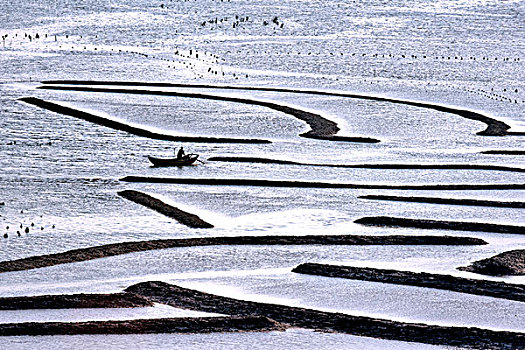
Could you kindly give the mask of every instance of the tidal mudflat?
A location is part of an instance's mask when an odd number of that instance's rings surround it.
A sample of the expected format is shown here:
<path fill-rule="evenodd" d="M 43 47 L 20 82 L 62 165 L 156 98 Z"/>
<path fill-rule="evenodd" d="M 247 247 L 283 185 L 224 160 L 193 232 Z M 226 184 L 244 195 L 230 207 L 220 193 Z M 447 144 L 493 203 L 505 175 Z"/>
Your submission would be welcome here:
<path fill-rule="evenodd" d="M 224 1 L 212 0 L 151 2 L 138 0 L 52 4 L 4 4 L 0 23 L 0 344 L 4 348 L 132 348 L 142 344 L 156 350 L 179 344 L 185 348 L 227 348 L 376 349 L 525 348 L 524 260 L 525 132 L 525 56 L 523 1 L 366 1 Z M 177 167 L 151 167 L 147 156 L 172 158 L 180 147 L 199 156 L 199 164 Z"/>

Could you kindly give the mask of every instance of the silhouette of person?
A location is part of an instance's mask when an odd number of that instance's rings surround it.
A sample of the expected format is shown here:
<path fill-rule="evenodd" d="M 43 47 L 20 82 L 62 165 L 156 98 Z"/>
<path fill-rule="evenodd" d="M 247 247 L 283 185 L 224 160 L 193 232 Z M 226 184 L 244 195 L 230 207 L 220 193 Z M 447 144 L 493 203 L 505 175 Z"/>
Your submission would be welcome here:
<path fill-rule="evenodd" d="M 183 147 L 180 147 L 180 148 L 177 153 L 177 159 L 182 159 L 184 157 L 185 153 Z"/>

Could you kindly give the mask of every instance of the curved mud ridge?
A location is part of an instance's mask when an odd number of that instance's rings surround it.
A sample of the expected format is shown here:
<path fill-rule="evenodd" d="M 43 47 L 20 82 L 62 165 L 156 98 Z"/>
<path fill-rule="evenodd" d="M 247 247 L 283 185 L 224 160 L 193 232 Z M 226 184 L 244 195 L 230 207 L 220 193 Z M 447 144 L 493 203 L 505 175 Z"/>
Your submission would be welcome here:
<path fill-rule="evenodd" d="M 415 219 L 380 216 L 375 217 L 364 217 L 356 220 L 353 222 L 368 226 L 391 227 L 418 228 L 422 229 L 445 230 L 468 231 L 488 232 L 508 234 L 525 234 L 525 226 L 504 225 L 485 223 L 468 222 L 446 221 L 419 219 Z"/>
<path fill-rule="evenodd" d="M 227 86 L 203 84 L 162 83 L 132 82 L 121 82 L 70 80 L 55 80 L 51 81 L 44 81 L 43 84 L 59 84 L 82 85 L 102 85 L 125 86 L 175 87 L 184 88 L 218 89 L 277 92 L 342 97 L 375 101 L 379 101 L 412 106 L 424 108 L 457 115 L 464 118 L 481 122 L 487 125 L 486 129 L 477 133 L 477 135 L 492 136 L 518 135 L 523 136 L 525 133 L 513 132 L 509 132 L 510 126 L 503 122 L 473 111 L 430 103 L 367 95 L 351 93 L 322 91 L 314 90 L 265 87 L 253 87 Z"/>
<path fill-rule="evenodd" d="M 456 327 L 429 325 L 418 323 L 407 323 L 403 322 L 308 309 L 275 304 L 247 301 L 214 295 L 180 287 L 162 282 L 144 282 L 129 287 L 124 291 L 138 294 L 155 302 L 167 304 L 179 308 L 239 316 L 247 315 L 267 317 L 281 323 L 287 324 L 291 326 L 326 332 L 336 332 L 376 338 L 442 345 L 466 347 L 473 349 L 516 349 L 525 347 L 525 334 L 521 333 L 505 331 L 495 331 L 471 327 Z"/>
<path fill-rule="evenodd" d="M 404 169 L 417 170 L 421 169 L 438 170 L 486 170 L 512 172 L 523 173 L 525 172 L 525 168 L 490 165 L 460 164 L 390 164 L 386 163 L 378 164 L 337 164 L 315 163 L 306 163 L 284 160 L 273 159 L 254 157 L 235 157 L 217 156 L 206 159 L 209 161 L 227 162 L 248 163 L 271 164 L 294 165 L 318 167 L 350 168 L 363 169 L 391 169 L 400 170 Z"/>
<path fill-rule="evenodd" d="M 287 114 L 305 122 L 310 126 L 311 130 L 299 135 L 308 138 L 333 141 L 339 141 L 369 143 L 376 143 L 381 141 L 376 139 L 364 137 L 356 137 L 336 136 L 337 132 L 340 130 L 335 122 L 329 120 L 317 114 L 275 103 L 250 99 L 212 95 L 200 93 L 191 93 L 132 89 L 106 88 L 81 87 L 64 86 L 44 86 L 39 88 L 45 89 L 75 91 L 90 92 L 119 93 L 128 94 L 149 95 L 182 97 L 222 101 L 261 106 Z"/>
<path fill-rule="evenodd" d="M 186 212 L 167 204 L 156 198 L 141 192 L 132 190 L 119 191 L 118 194 L 122 197 L 147 207 L 160 213 L 176 220 L 180 223 L 193 228 L 213 228 L 213 225 L 203 220 L 197 215 Z"/>
<path fill-rule="evenodd" d="M 168 141 L 183 142 L 206 143 L 230 143 L 253 144 L 266 144 L 271 142 L 267 140 L 251 139 L 224 138 L 208 137 L 174 136 L 176 135 L 163 134 L 132 126 L 125 123 L 105 118 L 89 113 L 47 101 L 34 97 L 25 97 L 18 100 L 53 112 L 74 117 L 117 130 L 127 132 L 134 135 L 160 140 Z"/>
<path fill-rule="evenodd" d="M 118 321 L 60 322 L 50 322 L 40 323 L 36 322 L 20 323 L 0 324 L 0 336 L 19 336 L 64 335 L 95 334 L 144 334 L 167 333 L 201 333 L 224 332 L 241 332 L 254 331 L 258 332 L 285 331 L 285 326 L 265 317 L 255 316 L 235 316 L 233 317 L 215 317 L 181 318 L 141 319 Z"/>
<path fill-rule="evenodd" d="M 222 245 L 483 245 L 488 243 L 478 238 L 441 236 L 370 236 L 340 235 L 313 235 L 311 236 L 252 236 L 196 238 L 182 239 L 172 239 L 116 243 L 86 248 L 71 250 L 65 252 L 31 257 L 8 261 L 0 262 L 0 273 L 33 269 L 63 264 L 79 262 L 137 252 L 180 247 L 213 246 Z"/>
<path fill-rule="evenodd" d="M 466 271 L 481 274 L 492 276 L 525 275 L 525 249 L 515 250 L 504 252 L 489 258 L 476 261 L 465 267 L 459 267 L 458 270 Z"/>
<path fill-rule="evenodd" d="M 438 191 L 463 190 L 521 190 L 525 189 L 525 184 L 463 184 L 409 185 L 366 184 L 358 184 L 327 182 L 300 181 L 282 180 L 250 179 L 207 178 L 183 178 L 161 177 L 137 176 L 127 176 L 119 180 L 126 182 L 153 183 L 178 184 L 198 185 L 219 186 L 246 186 L 269 187 L 306 188 L 333 188 L 356 189 L 385 189 L 408 190 L 434 190 Z"/>
<path fill-rule="evenodd" d="M 0 298 L 0 310 L 14 310 L 37 309 L 65 309 L 72 308 L 76 309 L 81 308 L 132 308 L 153 306 L 153 303 L 145 298 L 131 293 L 116 293 L 112 294 L 81 294 L 59 295 L 44 295 L 34 296 L 12 297 L 4 297 Z"/>
<path fill-rule="evenodd" d="M 361 199 L 390 201 L 407 202 L 419 203 L 438 204 L 451 205 L 474 206 L 490 207 L 509 208 L 514 208 L 521 209 L 525 208 L 525 202 L 508 202 L 484 200 L 466 199 L 437 198 L 435 197 L 408 197 L 402 196 L 380 195 L 365 195 L 357 197 Z"/>
<path fill-rule="evenodd" d="M 347 266 L 341 266 L 313 263 L 306 263 L 297 266 L 291 271 L 296 273 L 329 277 L 333 277 L 364 281 L 413 286 L 445 290 L 469 294 L 492 297 L 525 302 L 525 285 L 511 284 L 502 282 L 463 278 L 454 276 L 428 273 L 423 272 L 419 273 L 407 271 Z"/>

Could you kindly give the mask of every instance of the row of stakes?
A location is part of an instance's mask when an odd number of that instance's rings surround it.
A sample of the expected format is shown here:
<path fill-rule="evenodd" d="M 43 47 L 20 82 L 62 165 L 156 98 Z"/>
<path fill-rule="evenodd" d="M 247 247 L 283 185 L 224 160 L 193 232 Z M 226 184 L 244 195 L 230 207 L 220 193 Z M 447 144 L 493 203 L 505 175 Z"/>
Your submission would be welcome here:
<path fill-rule="evenodd" d="M 370 57 L 375 58 L 428 59 L 433 58 L 449 61 L 464 61 L 468 60 L 473 61 L 480 61 L 520 62 L 520 58 L 508 58 L 510 57 L 500 58 L 496 57 L 492 58 L 485 56 L 478 58 L 474 56 L 465 57 L 461 56 L 433 56 L 410 54 L 382 54 L 376 53 L 372 54 L 366 53 L 355 53 L 345 54 L 348 56 Z M 220 60 L 225 61 L 225 59 L 211 53 L 204 52 L 203 54 L 195 49 L 188 49 L 189 54 L 176 50 L 174 51 L 174 55 L 184 59 L 198 60 L 207 64 L 213 63 L 218 64 Z M 465 91 L 483 96 L 490 99 L 515 103 L 521 102 L 525 102 L 525 100 L 522 100 L 494 93 L 494 87 L 491 92 L 481 89 L 474 90 L 470 89 L 464 89 Z M 138 55 L 180 64 L 193 71 L 196 65 L 191 62 L 178 61 L 143 53 L 137 51 L 123 50 L 118 49 L 118 53 L 126 53 Z M 289 51 L 285 54 L 292 55 L 316 55 L 320 56 L 324 52 L 302 52 L 298 51 L 294 52 Z M 41 35 L 37 33 L 32 35 L 25 33 L 23 37 L 32 40 L 31 38 L 39 39 L 40 37 L 49 38 L 48 34 Z M 209 67 L 207 73 L 217 75 L 226 76 L 225 72 Z M 238 79 L 242 77 L 249 78 L 248 74 L 244 74 L 232 72 L 231 75 L 234 79 Z M 515 88 L 502 88 L 501 90 L 506 93 L 517 93 L 520 91 Z M 343 52 L 336 53 L 326 51 L 325 55 L 334 56 L 346 56 Z M 270 51 L 260 51 L 250 50 L 254 54 L 263 54 L 273 53 Z M 249 17 L 243 17 L 235 16 L 236 21 L 248 21 Z M 249 53 L 249 50 L 237 50 L 237 53 Z M 275 16 L 272 22 L 278 24 L 279 20 Z M 192 72 L 202 79 L 205 75 Z M 9 35 L 6 34 L 1 37 L 5 40 Z M 178 68 L 174 65 L 169 65 L 168 68 Z M 210 20 L 211 22 L 220 21 L 219 19 Z M 55 35 L 53 40 L 58 41 L 57 36 Z M 235 53 L 230 50 L 225 53 Z M 67 40 L 69 35 L 64 35 Z M 15 38 L 19 35 L 15 33 Z M 95 46 L 94 51 L 98 50 Z M 221 20 L 226 20 L 226 17 Z"/>
<path fill-rule="evenodd" d="M 199 0 L 168 0 L 171 2 L 196 2 Z M 231 0 L 212 0 L 210 1 L 217 2 L 231 2 Z M 169 7 L 165 4 L 163 3 L 159 6 L 162 8 L 167 8 Z"/>
<path fill-rule="evenodd" d="M 513 62 L 519 62 L 522 60 L 518 57 L 495 57 L 485 56 L 479 57 L 473 56 L 451 55 L 404 54 L 403 53 L 395 54 L 356 52 L 332 52 L 327 50 L 314 52 L 310 51 L 282 51 L 282 53 L 287 55 L 308 56 L 341 56 L 362 57 L 402 59 L 429 59 L 451 61 L 470 61 Z M 280 52 L 278 51 L 258 50 L 237 50 L 236 53 L 241 54 L 275 54 Z M 32 34 L 24 33 L 24 38 L 30 40 L 42 38 L 38 33 Z M 249 17 L 240 17 L 236 15 L 236 22 L 248 21 Z M 271 22 L 275 24 L 282 24 L 276 15 Z M 4 42 L 9 37 L 9 33 L 1 36 Z M 54 37 L 54 41 L 58 41 L 58 35 L 51 35 Z M 70 36 L 65 34 L 64 36 L 67 40 Z M 43 37 L 48 38 L 48 34 L 44 34 Z M 77 38 L 82 39 L 82 34 Z M 18 37 L 18 33 L 15 33 L 15 37 Z M 208 21 L 215 22 L 217 19 Z M 205 24 L 207 22 L 202 22 L 201 25 Z M 231 50 L 226 52 L 233 53 Z M 227 17 L 221 20 L 227 20 Z M 94 37 L 98 38 L 98 34 Z"/>
<path fill-rule="evenodd" d="M 352 52 L 353 53 L 345 52 L 333 52 L 326 50 L 322 51 L 284 51 L 281 53 L 285 55 L 308 56 L 332 56 L 361 57 L 403 59 L 429 59 L 449 61 L 469 61 L 518 62 L 522 60 L 518 57 L 495 57 L 485 56 L 479 57 L 473 56 L 449 55 L 405 54 L 407 53 L 391 54 Z M 236 54 L 253 54 L 257 55 L 264 54 L 274 54 L 279 53 L 279 51 L 257 50 L 236 50 Z"/>
<path fill-rule="evenodd" d="M 489 92 L 483 89 L 473 89 L 465 88 L 464 91 L 471 93 L 476 93 L 482 96 L 495 100 L 504 101 L 514 103 L 525 103 L 525 100 L 522 100 L 515 97 L 509 97 L 495 93 L 497 92 L 518 94 L 520 90 L 516 88 L 503 88 L 497 89 L 491 88 L 491 91 Z M 193 59 L 199 59 L 199 51 L 190 49 L 189 51 L 189 55 L 185 55 L 176 50 L 175 55 L 186 58 Z M 209 67 L 207 72 L 213 74 L 217 75 L 221 74 L 223 76 L 226 74 L 210 67 Z M 244 77 L 249 78 L 248 74 L 231 73 L 236 80 L 240 77 Z M 176 62 L 176 61 L 161 57 L 157 57 L 151 56 L 154 58 L 170 62 Z M 215 63 L 219 63 L 219 56 L 211 54 L 209 55 L 215 59 Z M 189 67 L 191 67 L 191 62 L 183 63 Z M 204 63 L 209 63 L 203 60 L 202 60 Z M 416 58 L 418 56 L 412 55 Z M 403 54 L 402 57 L 406 57 Z M 169 65 L 168 68 L 172 68 Z M 204 54 L 207 55 L 206 51 Z M 144 56 L 148 57 L 147 55 Z"/>

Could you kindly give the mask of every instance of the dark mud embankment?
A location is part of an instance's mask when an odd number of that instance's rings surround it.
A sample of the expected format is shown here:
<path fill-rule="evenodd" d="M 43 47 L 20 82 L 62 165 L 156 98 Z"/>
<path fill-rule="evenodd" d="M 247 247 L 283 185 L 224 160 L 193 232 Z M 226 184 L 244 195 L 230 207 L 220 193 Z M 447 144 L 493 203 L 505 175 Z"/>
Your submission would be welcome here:
<path fill-rule="evenodd" d="M 386 102 L 411 106 L 435 110 L 441 112 L 453 114 L 464 118 L 481 122 L 486 125 L 486 129 L 477 133 L 478 135 L 487 136 L 525 135 L 525 133 L 509 132 L 510 126 L 504 122 L 491 118 L 480 113 L 468 110 L 430 103 L 384 97 L 341 92 L 335 92 L 314 90 L 281 88 L 269 87 L 253 87 L 210 85 L 205 84 L 157 83 L 138 82 L 96 81 L 70 80 L 56 80 L 52 81 L 46 81 L 42 84 L 59 84 L 82 85 L 101 85 L 126 86 L 170 87 L 209 89 L 241 90 L 250 91 L 261 91 L 328 96 L 333 96 L 373 101 L 382 102 Z"/>
<path fill-rule="evenodd" d="M 443 230 L 472 231 L 487 232 L 511 234 L 525 234 L 525 227 L 521 226 L 504 225 L 484 223 L 466 222 L 444 221 L 417 219 L 399 218 L 393 217 L 380 216 L 376 217 L 363 217 L 353 222 L 368 226 L 391 227 L 418 228 L 422 229 Z"/>
<path fill-rule="evenodd" d="M 93 308 L 131 308 L 153 306 L 153 303 L 143 297 L 129 293 L 116 293 L 114 294 L 86 294 L 54 295 L 26 296 L 18 297 L 6 297 L 0 298 L 0 310 L 44 309 Z"/>
<path fill-rule="evenodd" d="M 240 316 L 250 315 L 267 317 L 281 323 L 287 324 L 291 326 L 327 332 L 336 332 L 376 338 L 452 346 L 460 346 L 474 349 L 516 349 L 525 347 L 525 334 L 505 331 L 495 331 L 471 327 L 452 327 L 410 323 L 328 312 L 289 306 L 248 301 L 219 296 L 179 287 L 162 282 L 145 282 L 128 287 L 125 291 L 143 296 L 155 302 L 167 304 L 175 307 L 194 310 Z"/>
<path fill-rule="evenodd" d="M 357 184 L 326 182 L 298 181 L 282 180 L 246 179 L 210 178 L 183 178 L 161 177 L 133 176 L 127 176 L 119 180 L 126 182 L 155 183 L 178 184 L 198 185 L 219 186 L 246 186 L 269 187 L 309 188 L 335 188 L 358 189 L 387 189 L 410 190 L 434 190 L 438 191 L 463 190 L 521 190 L 525 189 L 525 184 L 454 184 L 416 185 L 399 185 L 377 184 Z"/>
<path fill-rule="evenodd" d="M 213 225 L 203 220 L 198 216 L 181 210 L 165 203 L 160 200 L 141 192 L 132 190 L 124 190 L 117 193 L 122 197 L 147 207 L 176 220 L 180 223 L 193 228 L 213 228 Z"/>
<path fill-rule="evenodd" d="M 325 118 L 318 114 L 309 112 L 299 109 L 271 102 L 243 98 L 222 96 L 199 93 L 189 93 L 169 91 L 163 91 L 132 89 L 110 88 L 78 87 L 69 86 L 43 86 L 44 89 L 91 92 L 116 93 L 144 95 L 166 96 L 192 98 L 208 100 L 212 100 L 239 103 L 264 107 L 290 115 L 305 122 L 310 126 L 311 130 L 299 135 L 308 138 L 333 141 L 360 142 L 361 143 L 376 143 L 381 141 L 376 139 L 365 137 L 355 137 L 337 136 L 338 131 L 340 130 L 336 123 Z"/>
<path fill-rule="evenodd" d="M 457 269 L 464 271 L 493 276 L 525 275 L 525 250 L 521 249 L 522 250 L 515 250 L 504 252 L 495 256 L 477 261 L 472 263 L 466 267 L 460 267 Z"/>
<path fill-rule="evenodd" d="M 525 285 L 510 284 L 503 282 L 481 280 L 464 278 L 447 275 L 401 271 L 389 269 L 382 269 L 361 267 L 326 265 L 328 264 L 306 263 L 296 267 L 291 271 L 297 273 L 321 276 L 342 278 L 356 280 L 422 287 L 445 290 L 463 293 L 520 301 L 525 302 Z"/>
<path fill-rule="evenodd" d="M 253 157 L 224 157 L 211 157 L 206 160 L 210 161 L 229 162 L 248 163 L 271 164 L 294 165 L 317 167 L 349 168 L 362 169 L 385 169 L 402 170 L 406 169 L 411 170 L 486 170 L 495 171 L 516 172 L 521 173 L 525 172 L 524 168 L 490 165 L 460 164 L 375 164 L 333 164 L 305 163 L 292 161 L 272 159 Z"/>
<path fill-rule="evenodd" d="M 488 151 L 484 151 L 480 152 L 483 154 L 496 155 L 525 155 L 525 151 L 519 150 L 486 150 Z"/>
<path fill-rule="evenodd" d="M 60 253 L 30 257 L 9 261 L 0 262 L 0 273 L 33 269 L 57 265 L 91 260 L 101 258 L 137 252 L 180 247 L 210 246 L 223 245 L 236 245 L 483 245 L 488 243 L 480 239 L 467 237 L 433 236 L 369 236 L 339 235 L 318 235 L 316 236 L 252 236 L 195 238 L 183 239 L 172 239 L 116 243 L 93 247 L 72 250 Z"/>
<path fill-rule="evenodd" d="M 366 195 L 362 196 L 359 196 L 360 199 L 377 200 L 392 201 L 407 202 L 451 205 L 474 206 L 490 207 L 511 208 L 525 208 L 525 202 L 507 202 L 483 200 L 465 199 L 435 198 L 437 197 L 407 197 L 401 196 L 379 195 Z"/>
<path fill-rule="evenodd" d="M 217 317 L 183 318 L 141 319 L 118 321 L 63 322 L 52 322 L 40 323 L 34 322 L 22 323 L 0 324 L 0 336 L 22 336 L 59 335 L 100 334 L 145 334 L 168 333 L 201 333 L 224 332 L 243 332 L 254 331 L 258 332 L 279 331 L 285 330 L 286 326 L 264 317 L 249 316 L 245 317 Z"/>
<path fill-rule="evenodd" d="M 181 142 L 208 143 L 234 143 L 263 144 L 272 142 L 266 140 L 250 139 L 225 138 L 207 137 L 201 137 L 179 136 L 158 133 L 141 128 L 132 126 L 125 123 L 105 118 L 89 113 L 33 97 L 19 98 L 20 101 L 51 111 L 65 115 L 67 115 L 117 130 L 126 132 L 135 135 L 159 140 Z"/>

